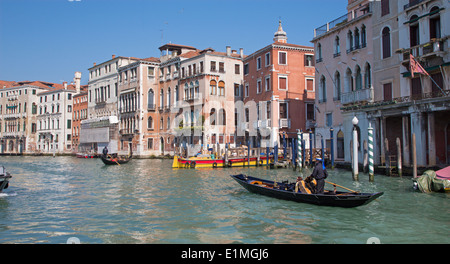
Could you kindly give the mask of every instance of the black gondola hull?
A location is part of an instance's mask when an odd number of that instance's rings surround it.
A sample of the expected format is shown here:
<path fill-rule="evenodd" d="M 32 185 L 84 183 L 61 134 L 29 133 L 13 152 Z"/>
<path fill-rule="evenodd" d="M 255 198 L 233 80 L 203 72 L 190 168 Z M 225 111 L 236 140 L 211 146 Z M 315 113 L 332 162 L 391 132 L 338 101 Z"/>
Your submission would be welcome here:
<path fill-rule="evenodd" d="M 231 177 L 237 181 L 241 185 L 250 192 L 259 194 L 275 198 L 304 203 L 327 206 L 342 207 L 348 208 L 355 207 L 367 204 L 384 194 L 383 192 L 373 193 L 353 193 L 337 192 L 333 194 L 316 194 L 296 193 L 285 184 L 283 183 L 277 183 L 278 186 L 284 186 L 287 190 L 280 188 L 270 188 L 259 185 L 251 184 L 250 181 L 260 181 L 266 184 L 273 185 L 274 182 L 240 174 L 241 175 L 231 175 Z"/>
<path fill-rule="evenodd" d="M 101 159 L 105 165 L 116 165 L 128 163 L 131 159 L 132 158 L 121 159 L 117 159 L 113 160 L 109 158 L 105 158 L 104 156 L 101 156 Z"/>

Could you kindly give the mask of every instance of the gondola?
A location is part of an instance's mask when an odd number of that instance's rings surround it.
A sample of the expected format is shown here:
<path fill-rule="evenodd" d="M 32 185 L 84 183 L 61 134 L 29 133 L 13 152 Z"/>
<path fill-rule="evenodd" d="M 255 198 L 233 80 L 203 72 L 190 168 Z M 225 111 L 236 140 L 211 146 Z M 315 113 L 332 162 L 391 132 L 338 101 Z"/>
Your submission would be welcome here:
<path fill-rule="evenodd" d="M 105 165 L 119 165 L 127 163 L 131 160 L 131 156 L 127 157 L 113 157 L 110 155 L 104 156 L 106 155 L 102 155 L 101 158 L 101 159 Z"/>
<path fill-rule="evenodd" d="M 7 189 L 9 185 L 9 180 L 13 177 L 5 170 L 4 166 L 0 166 L 0 193 L 5 189 Z"/>
<path fill-rule="evenodd" d="M 306 203 L 324 206 L 344 207 L 347 208 L 355 207 L 367 204 L 384 194 L 383 192 L 373 193 L 346 192 L 334 191 L 327 191 L 323 194 L 316 194 L 303 192 L 295 192 L 295 183 L 277 182 L 265 180 L 250 176 L 241 174 L 237 175 L 229 175 L 246 189 L 251 192 L 276 198 L 293 201 L 301 203 Z"/>

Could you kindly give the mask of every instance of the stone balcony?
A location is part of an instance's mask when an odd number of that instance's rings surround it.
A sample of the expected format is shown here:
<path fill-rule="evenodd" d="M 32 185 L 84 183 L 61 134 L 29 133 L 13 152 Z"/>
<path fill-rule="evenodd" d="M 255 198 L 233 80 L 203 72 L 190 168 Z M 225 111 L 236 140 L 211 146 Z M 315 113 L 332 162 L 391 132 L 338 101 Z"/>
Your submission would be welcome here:
<path fill-rule="evenodd" d="M 374 97 L 373 90 L 373 88 L 364 88 L 366 89 L 361 89 L 350 92 L 344 93 L 341 96 L 341 102 L 344 106 L 346 104 L 357 103 L 368 102 L 372 102 Z"/>

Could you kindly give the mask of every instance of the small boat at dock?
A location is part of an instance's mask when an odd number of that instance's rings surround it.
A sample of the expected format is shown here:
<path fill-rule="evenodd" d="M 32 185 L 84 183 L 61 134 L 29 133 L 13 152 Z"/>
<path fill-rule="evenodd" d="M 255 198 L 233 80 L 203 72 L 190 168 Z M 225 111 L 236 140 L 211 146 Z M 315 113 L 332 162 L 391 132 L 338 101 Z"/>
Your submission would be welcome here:
<path fill-rule="evenodd" d="M 271 181 L 258 178 L 241 174 L 237 175 L 232 175 L 230 176 L 246 189 L 251 192 L 275 198 L 293 201 L 301 203 L 307 203 L 311 204 L 329 206 L 350 208 L 364 205 L 369 203 L 384 194 L 383 192 L 371 193 L 349 192 L 331 191 L 325 191 L 324 194 L 316 194 L 306 191 L 303 192 L 296 190 L 296 183 L 280 182 Z"/>
<path fill-rule="evenodd" d="M 76 153 L 76 157 L 79 158 L 85 158 L 89 159 L 90 158 L 96 158 L 98 157 L 97 154 L 83 153 Z"/>
<path fill-rule="evenodd" d="M 209 155 L 203 155 L 201 156 L 185 158 L 178 156 L 174 156 L 172 168 L 214 168 L 233 167 L 254 166 L 261 165 L 266 165 L 267 157 L 260 157 L 259 165 L 258 162 L 258 157 L 252 157 L 248 158 L 244 157 L 240 157 L 228 158 L 227 160 L 224 158 L 217 159 L 213 158 Z M 273 158 L 269 158 L 269 163 L 273 163 Z"/>
<path fill-rule="evenodd" d="M 9 185 L 9 180 L 13 177 L 5 170 L 4 166 L 0 166 L 0 193 L 5 189 L 7 189 Z"/>

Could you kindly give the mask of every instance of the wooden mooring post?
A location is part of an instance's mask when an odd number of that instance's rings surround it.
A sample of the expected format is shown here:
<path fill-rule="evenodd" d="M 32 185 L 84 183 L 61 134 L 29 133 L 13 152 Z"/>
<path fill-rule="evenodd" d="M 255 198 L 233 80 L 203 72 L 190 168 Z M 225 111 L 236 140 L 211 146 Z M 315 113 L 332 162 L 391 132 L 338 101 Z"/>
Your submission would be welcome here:
<path fill-rule="evenodd" d="M 416 137 L 414 132 L 412 135 L 412 150 L 413 168 L 413 178 L 417 178 L 417 161 L 416 144 Z"/>
<path fill-rule="evenodd" d="M 402 177 L 402 156 L 401 143 L 400 138 L 397 137 L 396 139 L 397 151 L 397 168 L 399 177 Z"/>

